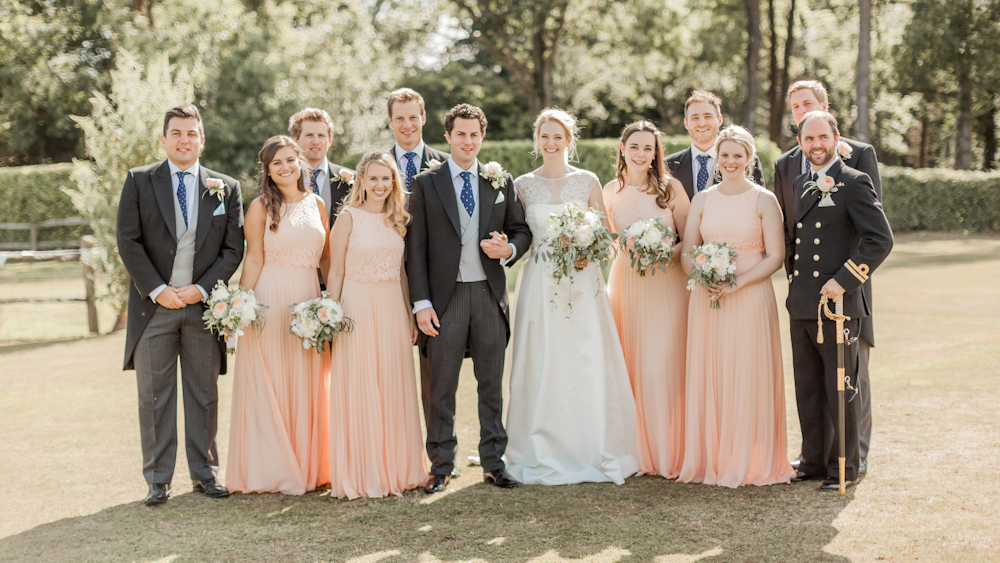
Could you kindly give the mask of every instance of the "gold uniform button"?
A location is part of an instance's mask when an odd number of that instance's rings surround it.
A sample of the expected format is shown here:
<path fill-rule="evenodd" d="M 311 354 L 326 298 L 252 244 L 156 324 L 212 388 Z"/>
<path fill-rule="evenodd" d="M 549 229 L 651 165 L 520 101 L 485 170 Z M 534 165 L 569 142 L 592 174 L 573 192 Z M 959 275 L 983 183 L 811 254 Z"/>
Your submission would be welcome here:
<path fill-rule="evenodd" d="M 794 255 L 794 260 L 798 260 L 799 259 L 799 255 L 797 254 Z"/>
<path fill-rule="evenodd" d="M 814 261 L 819 261 L 820 257 L 819 255 L 814 255 L 813 257 Z"/>
<path fill-rule="evenodd" d="M 814 277 L 819 277 L 819 273 L 818 271 L 814 271 L 813 274 Z"/>
<path fill-rule="evenodd" d="M 820 243 L 820 239 L 817 238 L 813 240 L 815 245 L 819 245 Z"/>
<path fill-rule="evenodd" d="M 821 223 L 819 222 L 818 221 L 815 225 L 816 228 L 821 228 Z"/>
<path fill-rule="evenodd" d="M 803 226 L 801 222 L 800 222 L 796 224 L 797 228 L 802 228 Z"/>
<path fill-rule="evenodd" d="M 794 271 L 794 276 L 799 276 L 799 271 L 797 270 Z"/>
<path fill-rule="evenodd" d="M 796 244 L 799 244 L 801 242 L 799 238 L 796 238 L 795 241 Z"/>

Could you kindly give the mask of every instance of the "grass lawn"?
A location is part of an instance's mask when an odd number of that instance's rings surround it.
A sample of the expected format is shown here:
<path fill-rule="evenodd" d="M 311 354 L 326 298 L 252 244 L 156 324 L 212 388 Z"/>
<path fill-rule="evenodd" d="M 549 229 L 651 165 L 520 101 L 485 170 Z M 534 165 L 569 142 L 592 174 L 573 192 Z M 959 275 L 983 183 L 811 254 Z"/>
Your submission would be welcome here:
<path fill-rule="evenodd" d="M 0 344 L 0 352 L 0 561 L 275 561 L 584 561 L 593 562 L 786 561 L 996 561 L 1000 554 L 1000 298 L 1000 238 L 917 234 L 900 236 L 890 260 L 875 274 L 877 345 L 872 354 L 874 433 L 868 476 L 844 498 L 818 492 L 816 483 L 725 489 L 639 476 L 622 485 L 593 484 L 501 490 L 482 484 L 479 467 L 463 466 L 449 493 L 428 497 L 419 491 L 387 499 L 338 501 L 321 492 L 298 497 L 252 495 L 213 500 L 191 493 L 182 447 L 178 455 L 175 496 L 163 507 L 148 509 L 139 502 L 143 495 L 134 373 L 120 371 L 125 336 L 117 334 L 52 344 L 22 344 L 43 337 L 84 337 L 87 319 L 82 305 L 66 305 L 58 312 L 1 308 Z M 466 364 L 459 392 L 459 460 L 474 452 L 478 440 L 474 377 Z M 799 434 L 792 383 L 786 318 L 782 317 L 790 459 L 798 454 Z M 226 462 L 232 377 L 220 377 L 220 453 Z M 0 271 L 0 289 L 27 292 L 27 284 L 7 277 L 10 265 Z M 787 288 L 779 275 L 773 278 L 780 306 Z"/>

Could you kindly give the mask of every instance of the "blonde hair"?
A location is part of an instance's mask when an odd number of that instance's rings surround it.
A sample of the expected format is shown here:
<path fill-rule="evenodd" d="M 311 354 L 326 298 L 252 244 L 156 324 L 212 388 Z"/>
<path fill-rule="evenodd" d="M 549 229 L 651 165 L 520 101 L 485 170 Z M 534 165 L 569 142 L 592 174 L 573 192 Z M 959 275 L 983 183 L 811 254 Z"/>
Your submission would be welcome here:
<path fill-rule="evenodd" d="M 388 114 L 391 120 L 392 116 L 393 107 L 395 103 L 404 103 L 412 101 L 417 101 L 421 116 L 426 116 L 424 98 L 417 92 L 409 88 L 401 88 L 391 92 L 388 96 L 387 105 Z"/>
<path fill-rule="evenodd" d="M 639 132 L 649 132 L 653 134 L 655 141 L 654 156 L 646 175 L 645 192 L 656 196 L 655 203 L 662 209 L 666 209 L 670 201 L 674 196 L 669 169 L 665 164 L 661 139 L 661 133 L 656 125 L 649 121 L 643 120 L 627 125 L 623 130 L 620 140 L 620 145 L 617 151 L 616 166 L 616 176 L 619 192 L 624 188 L 627 165 L 621 146 L 625 145 L 632 134 Z"/>
<path fill-rule="evenodd" d="M 828 93 L 822 82 L 815 80 L 802 80 L 794 83 L 790 86 L 787 92 L 786 97 L 790 98 L 793 93 L 805 89 L 810 89 L 814 94 L 819 103 L 828 103 L 829 99 Z"/>
<path fill-rule="evenodd" d="M 392 190 L 384 202 L 385 221 L 387 226 L 391 227 L 401 236 L 405 236 L 408 224 L 411 217 L 406 208 L 406 195 L 395 159 L 385 151 L 375 150 L 365 154 L 358 165 L 355 176 L 355 182 L 344 206 L 359 208 L 366 202 L 366 195 L 364 183 L 369 166 L 373 164 L 378 164 L 384 166 L 390 170 L 392 175 Z"/>
<path fill-rule="evenodd" d="M 754 138 L 748 130 L 738 125 L 733 125 L 719 133 L 715 146 L 715 151 L 718 159 L 719 149 L 722 143 L 728 141 L 737 143 L 747 152 L 748 160 L 744 170 L 744 177 L 755 184 L 754 174 L 757 153 Z M 717 164 L 715 173 L 716 179 L 721 179 L 721 169 Z"/>
<path fill-rule="evenodd" d="M 577 143 L 579 139 L 579 127 L 576 118 L 567 112 L 556 107 L 550 107 L 542 110 L 535 119 L 533 126 L 533 150 L 531 154 L 537 156 L 541 152 L 538 140 L 538 136 L 541 125 L 547 122 L 552 121 L 556 122 L 564 128 L 569 139 L 569 144 L 566 150 L 567 161 L 571 161 L 578 160 L 577 149 Z"/>
<path fill-rule="evenodd" d="M 710 92 L 703 90 L 695 90 L 686 101 L 684 108 L 685 119 L 687 119 L 687 112 L 690 105 L 694 103 L 701 102 L 709 103 L 714 106 L 717 116 L 722 115 L 721 110 L 721 99 L 716 95 Z"/>
<path fill-rule="evenodd" d="M 333 130 L 333 124 L 332 120 L 327 112 L 323 110 L 315 108 L 306 108 L 292 115 L 289 121 L 289 131 L 293 139 L 298 139 L 301 133 L 302 128 L 301 123 L 305 121 L 320 122 L 326 124 L 328 128 L 328 133 L 332 138 Z"/>

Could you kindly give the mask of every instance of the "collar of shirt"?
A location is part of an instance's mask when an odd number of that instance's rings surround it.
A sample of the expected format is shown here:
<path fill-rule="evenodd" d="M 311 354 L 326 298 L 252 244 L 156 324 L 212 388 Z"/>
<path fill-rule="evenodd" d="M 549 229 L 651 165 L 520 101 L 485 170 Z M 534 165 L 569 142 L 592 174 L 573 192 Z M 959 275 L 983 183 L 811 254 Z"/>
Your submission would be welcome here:
<path fill-rule="evenodd" d="M 464 186 L 464 182 L 460 175 L 461 173 L 466 171 L 449 156 L 448 163 L 449 169 L 456 192 L 456 196 L 460 199 L 461 192 Z M 478 167 L 478 161 L 477 159 L 467 171 L 471 173 L 470 181 L 472 188 L 474 198 L 478 204 L 478 184 L 479 180 Z"/>
<path fill-rule="evenodd" d="M 317 181 L 321 187 L 324 185 L 325 181 L 330 175 L 330 164 L 327 158 L 325 156 L 323 162 L 319 168 L 320 173 L 317 177 Z M 309 187 L 310 179 L 306 178 L 307 189 Z"/>
<path fill-rule="evenodd" d="M 835 158 L 830 161 L 827 165 L 820 169 L 814 171 L 820 176 L 826 176 L 828 172 L 833 165 L 840 160 L 839 156 L 835 156 Z"/>
<path fill-rule="evenodd" d="M 175 187 L 178 185 L 178 180 L 177 173 L 182 171 L 187 172 L 192 176 L 188 177 L 185 177 L 185 186 L 192 186 L 186 181 L 190 178 L 197 178 L 200 171 L 200 161 L 196 161 L 192 166 L 185 170 L 180 169 L 175 163 L 168 159 L 168 164 L 173 183 Z"/>
<path fill-rule="evenodd" d="M 715 150 L 714 145 L 710 152 L 701 150 L 693 144 L 691 145 L 692 159 L 697 163 L 697 156 L 702 155 L 709 156 L 710 160 L 716 159 Z"/>
<path fill-rule="evenodd" d="M 401 169 L 405 174 L 405 164 L 407 161 L 404 155 L 408 152 L 412 152 L 416 153 L 414 163 L 419 172 L 424 152 L 424 142 L 421 140 L 415 148 L 411 151 L 405 151 L 397 142 L 394 148 L 398 164 L 399 163 L 403 163 Z"/>

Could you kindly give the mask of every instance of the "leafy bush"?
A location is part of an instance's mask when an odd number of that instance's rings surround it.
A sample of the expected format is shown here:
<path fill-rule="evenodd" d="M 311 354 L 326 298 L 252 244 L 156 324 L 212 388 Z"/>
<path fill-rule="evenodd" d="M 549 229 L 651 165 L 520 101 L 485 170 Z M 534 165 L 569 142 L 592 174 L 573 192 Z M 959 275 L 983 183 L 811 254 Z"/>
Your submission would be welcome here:
<path fill-rule="evenodd" d="M 1000 231 L 1000 172 L 975 172 L 940 169 L 917 169 L 883 166 L 881 170 L 885 211 L 894 231 L 915 231 L 922 230 L 964 232 Z"/>
<path fill-rule="evenodd" d="M 67 218 L 80 216 L 68 195 L 62 191 L 63 187 L 73 185 L 71 174 L 74 168 L 72 163 L 0 168 L 0 201 L 5 202 L 0 207 L 0 223 L 25 223 Z M 57 227 L 38 230 L 37 237 L 38 242 L 77 240 L 84 232 L 78 227 Z M 0 230 L 0 243 L 27 243 L 29 239 L 29 231 Z"/>

